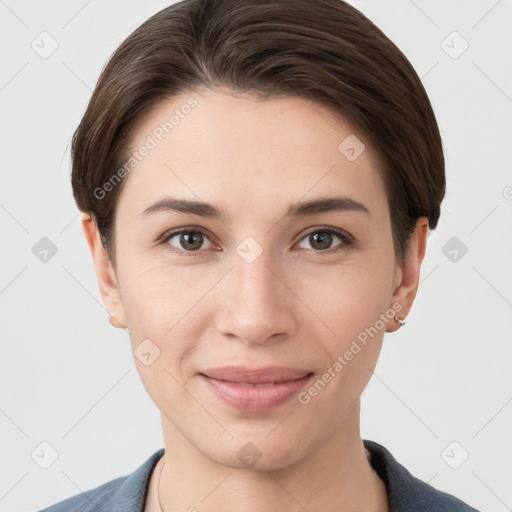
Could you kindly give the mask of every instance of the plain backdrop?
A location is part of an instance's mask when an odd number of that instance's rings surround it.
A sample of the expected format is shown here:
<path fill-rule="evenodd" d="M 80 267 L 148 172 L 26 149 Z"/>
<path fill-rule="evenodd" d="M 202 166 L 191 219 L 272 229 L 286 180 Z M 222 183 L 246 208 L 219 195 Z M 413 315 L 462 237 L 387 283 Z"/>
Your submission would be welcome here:
<path fill-rule="evenodd" d="M 70 186 L 70 141 L 105 62 L 125 37 L 151 15 L 168 5 L 169 1 L 73 0 L 60 1 L 0 0 L 0 127 L 1 163 L 0 212 L 2 247 L 0 254 L 0 511 L 33 511 L 133 471 L 163 444 L 159 413 L 143 387 L 135 367 L 126 331 L 111 328 L 98 290 L 91 259 L 81 229 Z M 434 107 L 444 142 L 447 168 L 447 192 L 438 229 L 431 233 L 417 299 L 406 326 L 397 333 L 386 335 L 380 361 L 362 399 L 362 436 L 385 445 L 397 459 L 417 477 L 464 500 L 480 510 L 502 512 L 512 509 L 512 371 L 512 170 L 512 1 L 359 0 L 351 2 L 381 28 L 409 58 L 422 80 Z"/>

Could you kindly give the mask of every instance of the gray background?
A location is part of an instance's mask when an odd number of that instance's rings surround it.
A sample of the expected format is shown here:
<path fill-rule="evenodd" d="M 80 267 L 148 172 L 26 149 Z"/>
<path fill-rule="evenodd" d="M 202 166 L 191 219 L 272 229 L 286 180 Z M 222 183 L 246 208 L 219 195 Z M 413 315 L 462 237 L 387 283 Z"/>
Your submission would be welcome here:
<path fill-rule="evenodd" d="M 126 332 L 111 327 L 100 298 L 88 249 L 82 234 L 69 182 L 70 165 L 69 144 L 106 59 L 129 33 L 152 14 L 171 3 L 167 1 L 74 0 L 48 2 L 0 0 L 0 128 L 1 160 L 0 217 L 3 248 L 0 252 L 0 390 L 0 511 L 35 510 L 132 471 L 163 445 L 158 411 L 144 390 L 133 361 Z M 453 1 L 361 0 L 352 2 L 397 44 L 411 61 L 423 81 L 436 112 L 446 151 L 448 191 L 437 231 L 431 233 L 418 296 L 405 328 L 385 337 L 383 351 L 374 376 L 363 395 L 362 437 L 380 442 L 415 475 L 487 512 L 512 510 L 512 435 L 512 333 L 512 172 L 512 0 Z M 58 250 L 45 256 L 39 244 L 45 236 Z M 53 45 L 59 44 L 53 54 L 40 56 Z M 52 449 L 59 455 L 52 464 Z"/>

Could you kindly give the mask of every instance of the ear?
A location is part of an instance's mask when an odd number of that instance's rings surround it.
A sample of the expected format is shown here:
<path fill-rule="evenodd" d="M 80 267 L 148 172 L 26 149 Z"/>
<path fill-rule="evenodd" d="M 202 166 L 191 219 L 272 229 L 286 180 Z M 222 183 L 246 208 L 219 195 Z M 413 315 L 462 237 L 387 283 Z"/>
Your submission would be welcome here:
<path fill-rule="evenodd" d="M 82 213 L 81 218 L 81 222 L 85 237 L 91 252 L 101 295 L 104 303 L 109 313 L 114 313 L 114 316 L 109 315 L 110 323 L 115 327 L 122 328 L 126 328 L 124 311 L 119 287 L 113 266 L 101 242 L 99 231 L 95 222 L 91 216 L 86 213 Z"/>
<path fill-rule="evenodd" d="M 413 232 L 411 236 L 402 267 L 397 264 L 395 276 L 394 289 L 390 305 L 399 303 L 402 307 L 400 311 L 397 310 L 397 314 L 401 319 L 405 319 L 411 308 L 418 290 L 421 265 L 425 256 L 427 239 L 429 230 L 429 225 L 427 217 L 420 217 L 417 221 Z M 395 332 L 400 326 L 399 322 L 393 321 L 388 323 L 386 332 Z"/>

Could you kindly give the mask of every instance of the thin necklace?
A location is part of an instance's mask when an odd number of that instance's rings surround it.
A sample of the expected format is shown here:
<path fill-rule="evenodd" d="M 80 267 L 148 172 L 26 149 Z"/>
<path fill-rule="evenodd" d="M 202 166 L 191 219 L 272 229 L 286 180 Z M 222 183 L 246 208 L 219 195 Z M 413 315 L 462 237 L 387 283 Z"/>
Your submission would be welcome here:
<path fill-rule="evenodd" d="M 163 462 L 161 466 L 160 472 L 158 480 L 157 493 L 157 497 L 160 510 L 160 512 L 163 512 L 163 508 L 161 504 L 160 497 L 160 484 L 164 466 L 165 464 L 165 462 Z M 163 460 L 163 456 L 162 459 L 160 460 Z"/>

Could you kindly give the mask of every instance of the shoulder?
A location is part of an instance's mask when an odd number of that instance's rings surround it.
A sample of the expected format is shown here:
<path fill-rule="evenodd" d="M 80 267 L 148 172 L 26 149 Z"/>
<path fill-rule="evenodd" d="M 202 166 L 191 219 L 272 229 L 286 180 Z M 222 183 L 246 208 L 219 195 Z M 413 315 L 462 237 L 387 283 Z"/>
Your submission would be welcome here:
<path fill-rule="evenodd" d="M 428 512 L 434 510 L 438 512 L 478 512 L 478 511 L 454 496 L 438 490 L 415 477 L 403 466 L 399 463 L 385 447 L 373 441 L 363 440 L 364 445 L 371 455 L 370 463 L 385 484 L 389 499 L 390 512 L 399 512 L 413 510 L 417 512 Z"/>
<path fill-rule="evenodd" d="M 142 512 L 145 503 L 148 485 L 152 471 L 164 452 L 163 447 L 153 454 L 131 474 L 117 478 L 94 488 L 70 497 L 39 511 L 40 512 L 96 512 L 100 510 L 117 510 L 121 507 L 124 512 Z"/>

